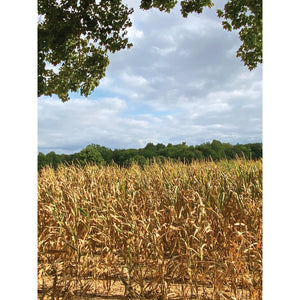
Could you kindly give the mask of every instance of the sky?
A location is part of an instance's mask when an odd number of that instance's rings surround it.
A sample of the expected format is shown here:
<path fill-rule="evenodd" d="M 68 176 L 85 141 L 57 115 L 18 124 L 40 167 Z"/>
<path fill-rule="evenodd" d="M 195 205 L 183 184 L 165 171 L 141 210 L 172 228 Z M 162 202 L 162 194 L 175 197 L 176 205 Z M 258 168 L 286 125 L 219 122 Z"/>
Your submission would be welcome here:
<path fill-rule="evenodd" d="M 215 139 L 233 144 L 262 142 L 262 69 L 261 64 L 251 72 L 235 54 L 241 43 L 237 31 L 229 32 L 224 30 L 215 10 L 224 7 L 225 0 L 215 1 L 215 7 L 206 10 L 201 14 L 194 13 L 186 18 L 181 16 L 179 3 L 170 14 L 154 9 L 147 11 L 139 9 L 139 1 L 127 0 L 128 6 L 135 8 L 131 18 L 133 25 L 128 31 L 129 40 L 133 42 L 133 47 L 110 55 L 110 63 L 107 69 L 105 78 L 101 80 L 100 84 L 88 98 L 81 97 L 80 94 L 71 93 L 71 100 L 65 103 L 61 102 L 57 97 L 39 97 L 38 102 L 38 151 L 45 154 L 51 151 L 68 154 L 78 152 L 89 144 L 93 143 L 113 149 L 143 148 L 148 143 L 178 144 L 184 142 L 190 145 L 198 145 Z"/>

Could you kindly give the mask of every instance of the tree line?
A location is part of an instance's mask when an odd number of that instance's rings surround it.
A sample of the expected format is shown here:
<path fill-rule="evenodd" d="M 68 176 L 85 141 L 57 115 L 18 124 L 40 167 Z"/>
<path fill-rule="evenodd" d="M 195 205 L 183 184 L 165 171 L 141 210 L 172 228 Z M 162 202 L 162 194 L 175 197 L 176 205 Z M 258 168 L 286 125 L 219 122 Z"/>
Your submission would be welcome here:
<path fill-rule="evenodd" d="M 189 163 L 195 160 L 209 160 L 234 159 L 237 157 L 243 157 L 256 160 L 262 158 L 262 143 L 253 143 L 232 145 L 229 143 L 222 143 L 217 140 L 194 146 L 188 146 L 184 141 L 180 144 L 174 145 L 170 143 L 166 146 L 160 143 L 157 144 L 149 143 L 143 148 L 137 149 L 118 149 L 112 150 L 106 147 L 95 144 L 90 144 L 79 152 L 72 154 L 56 154 L 53 150 L 46 155 L 39 151 L 38 158 L 38 169 L 40 170 L 45 166 L 50 165 L 55 168 L 60 164 L 79 164 L 83 166 L 88 163 L 100 165 L 116 164 L 122 167 L 128 167 L 133 163 L 137 163 L 141 166 L 155 161 L 163 163 L 166 160 L 180 160 Z"/>

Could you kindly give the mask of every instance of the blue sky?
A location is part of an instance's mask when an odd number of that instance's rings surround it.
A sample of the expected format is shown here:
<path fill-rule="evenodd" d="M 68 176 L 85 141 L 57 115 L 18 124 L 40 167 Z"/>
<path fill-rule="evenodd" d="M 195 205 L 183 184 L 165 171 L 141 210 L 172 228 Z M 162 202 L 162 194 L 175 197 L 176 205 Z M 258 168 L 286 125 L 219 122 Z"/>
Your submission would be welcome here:
<path fill-rule="evenodd" d="M 78 152 L 88 144 L 93 143 L 112 148 L 142 148 L 149 142 L 178 144 L 184 141 L 189 145 L 194 145 L 217 139 L 223 142 L 239 143 L 262 142 L 262 66 L 250 72 L 235 54 L 240 44 L 238 33 L 223 30 L 220 19 L 216 16 L 216 9 L 224 6 L 225 0 L 215 1 L 215 8 L 205 9 L 202 15 L 192 14 L 186 19 L 181 16 L 179 5 L 169 14 L 155 10 L 143 11 L 138 8 L 139 1 L 127 0 L 128 6 L 133 7 L 135 11 L 131 17 L 133 25 L 128 32 L 129 39 L 135 44 L 132 48 L 110 55 L 110 64 L 107 69 L 105 78 L 101 80 L 100 84 L 87 99 L 73 93 L 69 102 L 63 103 L 56 97 L 41 97 L 38 101 L 38 150 L 42 152 L 71 153 Z"/>

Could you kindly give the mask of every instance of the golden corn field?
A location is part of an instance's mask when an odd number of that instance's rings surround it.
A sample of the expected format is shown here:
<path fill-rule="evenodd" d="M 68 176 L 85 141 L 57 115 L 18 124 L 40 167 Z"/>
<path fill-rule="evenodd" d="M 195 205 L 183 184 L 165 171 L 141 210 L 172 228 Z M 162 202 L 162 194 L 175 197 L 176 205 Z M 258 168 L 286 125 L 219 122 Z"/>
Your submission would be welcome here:
<path fill-rule="evenodd" d="M 38 294 L 40 299 L 240 299 L 262 299 L 262 161 L 237 159 L 232 161 L 183 163 L 179 162 L 153 163 L 142 168 L 134 164 L 127 169 L 116 166 L 59 166 L 57 170 L 47 167 L 38 172 Z"/>

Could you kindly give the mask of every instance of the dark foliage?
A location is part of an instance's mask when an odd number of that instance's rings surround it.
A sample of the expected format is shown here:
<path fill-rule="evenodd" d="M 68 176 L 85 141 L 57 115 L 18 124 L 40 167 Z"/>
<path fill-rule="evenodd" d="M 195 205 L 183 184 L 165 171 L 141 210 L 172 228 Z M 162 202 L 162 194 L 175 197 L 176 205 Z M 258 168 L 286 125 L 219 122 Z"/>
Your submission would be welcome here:
<path fill-rule="evenodd" d="M 133 163 L 137 163 L 141 166 L 154 161 L 163 163 L 166 159 L 183 161 L 189 163 L 195 160 L 208 160 L 235 159 L 237 156 L 255 160 L 262 158 L 262 143 L 258 143 L 240 144 L 232 145 L 228 143 L 222 143 L 214 139 L 210 144 L 210 142 L 194 146 L 189 146 L 184 143 L 175 145 L 169 144 L 166 146 L 162 144 L 155 145 L 152 143 L 148 143 L 144 148 L 138 149 L 117 149 L 113 150 L 96 144 L 92 144 L 81 150 L 80 152 L 68 155 L 64 154 L 57 154 L 52 151 L 45 155 L 41 151 L 38 155 L 38 170 L 49 164 L 55 168 L 61 163 L 68 164 L 79 164 L 83 165 L 87 163 L 91 163 L 101 165 L 114 163 L 120 166 L 126 167 L 131 165 Z"/>

